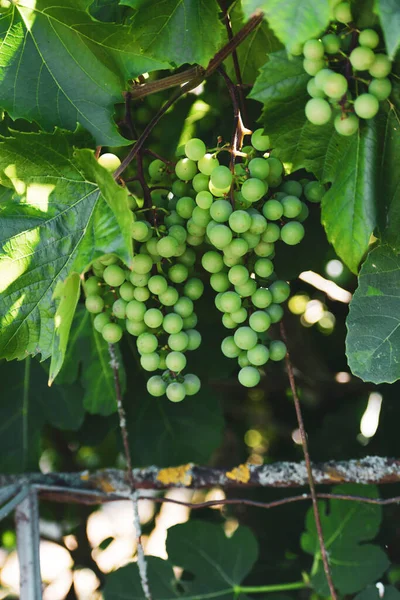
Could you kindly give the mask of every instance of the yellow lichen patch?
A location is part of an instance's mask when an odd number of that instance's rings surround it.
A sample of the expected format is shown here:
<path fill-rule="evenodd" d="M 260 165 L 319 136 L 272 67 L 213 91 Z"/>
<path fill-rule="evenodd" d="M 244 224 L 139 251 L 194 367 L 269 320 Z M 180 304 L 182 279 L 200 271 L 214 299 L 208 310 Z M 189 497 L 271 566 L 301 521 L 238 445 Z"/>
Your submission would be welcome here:
<path fill-rule="evenodd" d="M 228 472 L 226 472 L 226 477 L 233 480 L 243 483 L 247 483 L 250 479 L 251 476 L 250 471 L 249 465 L 245 464 L 242 464 Z"/>
<path fill-rule="evenodd" d="M 189 463 L 188 464 L 175 467 L 164 468 L 160 470 L 157 476 L 158 481 L 159 481 L 165 485 L 171 484 L 187 486 L 191 484 L 192 480 L 192 476 L 190 472 L 192 465 L 193 464 Z"/>
<path fill-rule="evenodd" d="M 88 481 L 90 475 L 88 471 L 86 471 L 81 474 L 80 479 L 84 481 Z"/>
<path fill-rule="evenodd" d="M 329 477 L 330 481 L 335 482 L 342 482 L 343 480 L 343 475 L 333 468 L 329 467 L 326 469 L 326 473 Z"/>

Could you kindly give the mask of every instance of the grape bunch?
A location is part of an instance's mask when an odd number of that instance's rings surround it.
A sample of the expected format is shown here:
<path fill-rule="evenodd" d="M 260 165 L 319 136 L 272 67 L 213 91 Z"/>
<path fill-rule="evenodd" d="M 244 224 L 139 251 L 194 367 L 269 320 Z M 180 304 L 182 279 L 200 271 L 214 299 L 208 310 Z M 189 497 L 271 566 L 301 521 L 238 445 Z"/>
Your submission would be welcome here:
<path fill-rule="evenodd" d="M 85 281 L 86 305 L 88 311 L 95 314 L 94 326 L 108 343 L 116 343 L 122 338 L 123 330 L 135 337 L 142 368 L 148 372 L 163 371 L 150 377 L 147 383 L 148 392 L 154 396 L 166 395 L 169 400 L 178 402 L 200 390 L 200 380 L 195 374 L 185 374 L 186 352 L 196 350 L 201 344 L 194 304 L 203 294 L 205 277 L 215 293 L 215 305 L 222 313 L 222 322 L 230 334 L 222 341 L 221 350 L 225 356 L 237 359 L 239 367 L 238 380 L 246 387 L 256 386 L 260 380 L 260 369 L 268 360 L 279 361 L 286 356 L 286 347 L 283 341 L 270 336 L 270 326 L 280 321 L 283 315 L 282 304 L 289 298 L 290 285 L 276 276 L 273 263 L 276 243 L 280 241 L 291 246 L 299 243 L 304 235 L 303 221 L 308 217 L 308 207 L 302 199 L 319 203 L 326 189 L 316 181 L 284 180 L 284 169 L 280 159 L 269 155 L 270 141 L 261 128 L 252 133 L 251 144 L 242 148 L 241 159 L 232 169 L 220 162 L 223 151 L 230 148 L 222 146 L 209 153 L 201 139 L 193 138 L 177 151 L 179 158 L 174 166 L 160 159 L 152 160 L 148 166 L 152 206 L 140 207 L 134 201 L 132 234 L 134 249 L 132 270 L 126 269 L 113 254 L 105 256 L 94 262 L 92 268 L 93 274 Z M 104 154 L 98 161 L 111 170 L 118 166 L 119 158 Z"/>
<path fill-rule="evenodd" d="M 348 24 L 353 21 L 349 2 L 341 2 L 334 7 L 334 22 L 328 32 L 320 38 L 307 40 L 303 47 L 294 53 L 304 55 L 303 68 L 311 77 L 306 88 L 311 98 L 305 106 L 306 118 L 315 125 L 325 125 L 334 116 L 334 127 L 339 134 L 346 136 L 352 135 L 359 129 L 359 119 L 372 119 L 379 111 L 379 102 L 386 100 L 391 95 L 392 85 L 389 76 L 393 65 L 385 52 L 375 52 L 381 45 L 379 35 L 374 29 L 365 29 L 359 32 Z"/>

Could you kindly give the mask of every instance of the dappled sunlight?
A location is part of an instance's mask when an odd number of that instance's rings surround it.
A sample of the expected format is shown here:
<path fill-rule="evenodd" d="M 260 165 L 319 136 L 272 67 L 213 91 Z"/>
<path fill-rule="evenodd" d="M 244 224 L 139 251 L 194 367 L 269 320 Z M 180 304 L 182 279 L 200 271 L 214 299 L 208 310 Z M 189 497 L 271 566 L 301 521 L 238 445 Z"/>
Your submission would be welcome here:
<path fill-rule="evenodd" d="M 40 232 L 38 228 L 34 228 L 19 234 L 21 235 L 9 239 L 4 245 L 2 250 L 4 254 L 0 258 L 0 292 L 4 292 L 7 288 L 23 274 L 27 271 L 31 262 L 36 249 L 40 242 Z"/>
<path fill-rule="evenodd" d="M 383 397 L 380 393 L 376 392 L 371 392 L 368 398 L 368 403 L 365 411 L 361 419 L 360 426 L 361 435 L 366 439 L 372 438 L 375 434 L 377 430 L 379 425 L 379 421 Z"/>
<path fill-rule="evenodd" d="M 19 195 L 24 195 L 26 191 L 26 183 L 18 178 L 17 173 L 17 169 L 15 164 L 9 164 L 4 170 L 5 175 L 10 179 L 13 184 L 16 191 Z"/>
<path fill-rule="evenodd" d="M 55 184 L 41 184 L 36 183 L 32 184 L 29 184 L 26 189 L 26 203 L 38 209 L 43 212 L 48 212 L 49 200 L 50 195 L 55 188 Z"/>
<path fill-rule="evenodd" d="M 326 293 L 328 297 L 334 300 L 345 303 L 349 303 L 351 301 L 352 295 L 351 293 L 337 285 L 335 282 L 331 281 L 312 271 L 306 271 L 299 274 L 299 279 Z"/>

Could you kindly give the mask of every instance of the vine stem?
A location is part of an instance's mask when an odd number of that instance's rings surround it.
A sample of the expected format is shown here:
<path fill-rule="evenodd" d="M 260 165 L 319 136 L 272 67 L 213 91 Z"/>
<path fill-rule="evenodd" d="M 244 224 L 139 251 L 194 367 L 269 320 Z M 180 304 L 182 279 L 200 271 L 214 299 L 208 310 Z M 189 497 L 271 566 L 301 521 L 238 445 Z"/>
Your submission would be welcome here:
<path fill-rule="evenodd" d="M 267 593 L 285 591 L 302 589 L 310 587 L 307 583 L 303 581 L 290 583 L 282 584 L 275 584 L 260 586 L 235 586 L 234 591 L 235 594 L 244 593 Z"/>
<path fill-rule="evenodd" d="M 333 581 L 323 534 L 321 518 L 319 510 L 316 490 L 308 446 L 307 437 L 299 399 L 296 386 L 293 368 L 290 357 L 289 351 L 287 350 L 285 360 L 287 372 L 294 402 L 295 408 L 301 439 L 307 474 L 314 516 L 324 570 L 332 600 L 337 600 L 337 596 Z M 284 325 L 282 322 L 280 328 L 282 338 L 287 348 L 287 337 Z"/>
<path fill-rule="evenodd" d="M 119 419 L 119 425 L 123 443 L 124 453 L 126 461 L 126 475 L 131 490 L 130 497 L 132 501 L 134 514 L 134 523 L 137 541 L 137 560 L 142 589 L 146 600 L 152 600 L 147 573 L 147 564 L 144 553 L 141 537 L 141 529 L 138 505 L 139 494 L 136 489 L 136 485 L 133 473 L 132 463 L 129 445 L 129 440 L 126 419 L 126 415 L 122 399 L 122 392 L 119 374 L 119 363 L 114 344 L 109 344 L 110 363 L 113 373 L 116 400 Z"/>

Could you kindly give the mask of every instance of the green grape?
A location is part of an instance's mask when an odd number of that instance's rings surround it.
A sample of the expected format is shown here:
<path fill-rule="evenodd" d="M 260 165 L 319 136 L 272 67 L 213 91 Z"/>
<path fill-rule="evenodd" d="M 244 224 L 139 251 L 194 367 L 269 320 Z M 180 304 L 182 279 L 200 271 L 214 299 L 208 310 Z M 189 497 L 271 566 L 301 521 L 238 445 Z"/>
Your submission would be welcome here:
<path fill-rule="evenodd" d="M 104 301 L 102 297 L 96 294 L 96 295 L 88 295 L 85 301 L 85 305 L 88 312 L 94 314 L 101 313 L 104 307 Z"/>
<path fill-rule="evenodd" d="M 280 228 L 277 224 L 273 223 L 268 223 L 267 228 L 263 235 L 262 234 L 261 241 L 271 243 L 275 242 L 280 239 Z"/>
<path fill-rule="evenodd" d="M 321 40 L 315 39 L 311 39 L 306 41 L 303 47 L 303 54 L 305 58 L 310 59 L 319 59 L 323 58 L 324 54 L 324 46 Z"/>
<path fill-rule="evenodd" d="M 302 208 L 301 212 L 297 218 L 298 221 L 302 223 L 304 221 L 308 218 L 309 214 L 309 209 L 306 203 L 302 202 Z"/>
<path fill-rule="evenodd" d="M 274 252 L 274 245 L 275 244 L 267 242 L 261 241 L 254 247 L 254 252 L 257 256 L 264 257 L 272 256 Z"/>
<path fill-rule="evenodd" d="M 102 312 L 103 313 L 96 314 L 96 315 L 93 320 L 93 325 L 95 329 L 95 330 L 101 333 L 103 328 L 106 324 L 110 323 L 110 318 L 109 314 Z"/>
<path fill-rule="evenodd" d="M 188 244 L 195 247 L 203 244 L 205 237 L 203 236 L 188 235 L 188 241 L 187 239 Z"/>
<path fill-rule="evenodd" d="M 218 249 L 222 249 L 228 245 L 232 240 L 232 232 L 226 225 L 219 224 L 212 229 L 208 235 L 211 243 L 214 246 Z"/>
<path fill-rule="evenodd" d="M 307 83 L 307 91 L 309 95 L 313 98 L 324 98 L 325 96 L 325 92 L 324 94 L 323 90 L 316 86 L 315 77 L 312 77 Z M 321 70 L 320 73 L 322 72 Z"/>
<path fill-rule="evenodd" d="M 377 113 L 379 109 L 379 101 L 373 94 L 365 93 L 358 96 L 355 101 L 354 106 L 355 113 L 360 117 L 365 119 L 369 119 L 374 117 Z"/>
<path fill-rule="evenodd" d="M 149 308 L 145 313 L 143 319 L 146 325 L 152 329 L 157 329 L 162 324 L 163 320 L 163 315 L 161 311 L 159 309 L 155 308 Z"/>
<path fill-rule="evenodd" d="M 173 237 L 169 235 L 160 239 L 157 243 L 157 250 L 160 255 L 164 258 L 170 258 L 175 255 L 176 251 L 178 247 L 178 241 Z"/>
<path fill-rule="evenodd" d="M 288 298 L 290 294 L 290 288 L 289 284 L 285 281 L 277 280 L 270 285 L 269 289 L 272 295 L 272 299 L 273 303 L 278 304 L 285 302 Z"/>
<path fill-rule="evenodd" d="M 142 242 L 150 239 L 151 235 L 151 230 L 147 222 L 143 221 L 137 221 L 132 224 L 131 235 L 134 240 Z"/>
<path fill-rule="evenodd" d="M 125 280 L 125 273 L 123 269 L 117 265 L 111 265 L 106 267 L 103 274 L 104 281 L 111 287 L 119 287 Z"/>
<path fill-rule="evenodd" d="M 293 218 L 297 217 L 300 213 L 302 208 L 302 204 L 297 196 L 289 195 L 282 199 L 283 215 L 288 218 Z"/>
<path fill-rule="evenodd" d="M 322 37 L 322 42 L 326 53 L 329 54 L 336 54 L 340 49 L 340 40 L 338 36 L 332 33 L 326 35 Z"/>
<path fill-rule="evenodd" d="M 212 194 L 208 191 L 200 191 L 196 196 L 195 200 L 198 206 L 203 209 L 206 210 L 210 208 L 213 202 L 213 198 Z"/>
<path fill-rule="evenodd" d="M 192 216 L 192 222 L 198 226 L 201 227 L 206 227 L 211 220 L 212 216 L 211 218 L 210 210 L 206 209 L 202 209 L 201 207 L 197 206 L 196 206 L 193 211 Z"/>
<path fill-rule="evenodd" d="M 193 312 L 194 307 L 193 302 L 191 299 L 184 296 L 183 296 L 179 298 L 179 299 L 175 304 L 173 308 L 174 312 L 181 316 L 183 318 L 182 319 L 190 316 Z"/>
<path fill-rule="evenodd" d="M 231 313 L 230 314 L 231 319 L 237 324 L 244 323 L 247 319 L 248 314 L 246 309 L 242 306 L 240 309 Z"/>
<path fill-rule="evenodd" d="M 229 225 L 232 230 L 236 233 L 242 233 L 247 232 L 251 225 L 251 219 L 250 215 L 246 212 L 242 210 L 235 210 L 229 217 Z"/>
<path fill-rule="evenodd" d="M 262 210 L 264 217 L 268 220 L 278 220 L 282 217 L 283 213 L 283 206 L 278 200 L 272 199 L 266 202 L 263 206 Z"/>
<path fill-rule="evenodd" d="M 216 158 L 211 154 L 205 154 L 198 162 L 198 168 L 200 172 L 208 176 L 210 176 L 214 169 L 219 166 L 219 162 L 217 158 Z"/>
<path fill-rule="evenodd" d="M 245 351 L 241 351 L 238 357 L 238 363 L 241 368 L 243 368 L 251 365 L 247 357 L 247 352 Z"/>
<path fill-rule="evenodd" d="M 151 197 L 153 206 L 159 207 L 162 208 L 166 208 L 168 204 L 168 195 L 169 191 L 166 189 L 164 190 L 156 189 L 151 191 Z M 137 208 L 137 203 L 135 199 L 135 205 L 132 209 L 133 211 L 133 208 Z"/>
<path fill-rule="evenodd" d="M 266 312 L 258 310 L 251 314 L 249 320 L 249 324 L 252 330 L 258 333 L 266 332 L 269 328 L 271 323 L 271 318 Z"/>
<path fill-rule="evenodd" d="M 174 283 L 180 283 L 185 282 L 188 276 L 188 269 L 185 265 L 181 264 L 176 264 L 169 268 L 168 272 L 168 276 L 170 280 Z"/>
<path fill-rule="evenodd" d="M 213 220 L 219 223 L 227 222 L 233 210 L 231 205 L 228 201 L 224 200 L 216 200 L 211 206 L 210 211 L 210 215 Z"/>
<path fill-rule="evenodd" d="M 201 260 L 202 265 L 205 270 L 210 273 L 217 273 L 222 270 L 224 265 L 223 260 L 221 256 L 218 252 L 214 251 L 207 251 L 203 256 Z"/>
<path fill-rule="evenodd" d="M 167 354 L 166 360 L 166 364 L 168 369 L 173 372 L 178 373 L 184 369 L 187 361 L 185 356 L 182 352 L 173 351 Z"/>
<path fill-rule="evenodd" d="M 334 19 L 339 22 L 345 24 L 350 23 L 353 19 L 351 11 L 350 4 L 347 2 L 340 2 L 334 9 Z"/>
<path fill-rule="evenodd" d="M 101 155 L 98 159 L 98 163 L 108 171 L 110 172 L 114 172 L 121 164 L 121 162 L 119 158 L 114 154 L 110 153 L 106 153 Z"/>
<path fill-rule="evenodd" d="M 104 325 L 102 329 L 101 333 L 105 341 L 111 344 L 114 344 L 120 341 L 121 337 L 122 339 L 123 331 L 119 324 L 113 323 L 109 323 Z"/>
<path fill-rule="evenodd" d="M 149 298 L 150 296 L 150 292 L 147 287 L 136 287 L 134 291 L 134 299 L 135 299 L 141 302 L 146 302 Z"/>
<path fill-rule="evenodd" d="M 257 213 L 251 215 L 251 226 L 249 230 L 250 234 L 260 235 L 264 233 L 266 231 L 267 227 L 267 221 L 261 214 Z"/>
<path fill-rule="evenodd" d="M 204 289 L 204 284 L 200 279 L 196 278 L 190 278 L 186 283 L 183 291 L 185 296 L 189 298 L 194 301 L 199 299 L 203 295 Z"/>
<path fill-rule="evenodd" d="M 257 386 L 260 380 L 260 374 L 258 370 L 254 367 L 250 366 L 242 367 L 239 372 L 238 377 L 239 382 L 245 387 L 253 387 Z"/>
<path fill-rule="evenodd" d="M 145 321 L 135 321 L 127 319 L 126 318 L 125 325 L 126 325 L 126 329 L 131 335 L 138 336 L 143 333 L 147 331 L 147 327 L 144 322 Z"/>
<path fill-rule="evenodd" d="M 305 108 L 305 113 L 307 118 L 312 124 L 319 125 L 323 125 L 327 123 L 330 119 L 332 114 L 332 110 L 328 102 L 321 98 L 313 98 L 307 102 Z"/>
<path fill-rule="evenodd" d="M 202 339 L 201 335 L 197 330 L 193 329 L 186 329 L 185 333 L 188 337 L 188 341 L 187 350 L 189 351 L 193 351 L 199 348 Z"/>
<path fill-rule="evenodd" d="M 357 131 L 359 127 L 359 120 L 357 116 L 353 114 L 350 114 L 346 116 L 341 115 L 337 115 L 334 120 L 334 125 L 336 130 L 340 135 L 347 136 L 353 135 Z"/>
<path fill-rule="evenodd" d="M 191 216 L 196 205 L 195 200 L 188 196 L 186 196 L 179 199 L 176 206 L 176 211 L 178 215 L 185 219 L 189 219 Z"/>
<path fill-rule="evenodd" d="M 316 88 L 321 90 L 323 91 L 324 86 L 329 77 L 335 73 L 332 69 L 326 68 L 319 70 L 314 79 Z"/>
<path fill-rule="evenodd" d="M 268 177 L 270 168 L 268 163 L 266 159 L 260 158 L 254 158 L 249 162 L 248 166 L 251 177 L 261 179 L 265 179 Z"/>
<path fill-rule="evenodd" d="M 281 161 L 277 158 L 273 157 L 269 157 L 267 160 L 270 170 L 269 177 L 271 176 L 278 177 L 283 174 L 283 165 Z"/>
<path fill-rule="evenodd" d="M 173 382 L 168 385 L 166 390 L 166 394 L 168 399 L 173 402 L 178 402 L 182 401 L 185 397 L 186 396 L 186 392 L 185 388 L 183 384 L 177 382 Z"/>
<path fill-rule="evenodd" d="M 303 61 L 303 68 L 306 73 L 312 76 L 315 76 L 320 70 L 324 68 L 326 62 L 322 59 L 314 60 L 305 58 Z"/>
<path fill-rule="evenodd" d="M 193 243 L 193 239 L 191 238 L 203 238 L 206 232 L 206 227 L 198 225 L 192 220 L 194 219 L 190 219 L 187 223 L 188 234 L 187 241 L 188 245 Z M 196 245 L 196 242 L 193 244 Z"/>
<path fill-rule="evenodd" d="M 179 314 L 175 313 L 169 313 L 164 317 L 163 322 L 163 328 L 166 333 L 173 334 L 178 333 L 182 330 L 183 326 L 183 319 Z"/>
<path fill-rule="evenodd" d="M 349 57 L 350 62 L 354 69 L 359 71 L 363 71 L 367 70 L 371 67 L 374 62 L 375 58 L 375 54 L 371 48 L 362 46 L 359 46 L 353 49 Z"/>
<path fill-rule="evenodd" d="M 179 295 L 178 291 L 174 288 L 169 286 L 165 291 L 160 294 L 159 294 L 158 298 L 161 304 L 165 306 L 172 306 L 178 301 Z"/>
<path fill-rule="evenodd" d="M 171 210 L 171 213 L 167 216 L 166 216 L 164 220 L 164 224 L 168 227 L 172 227 L 174 225 L 181 225 L 181 226 L 185 224 L 185 219 L 184 219 L 178 215 L 178 214 L 175 210 Z"/>
<path fill-rule="evenodd" d="M 158 295 L 161 294 L 167 290 L 168 286 L 167 280 L 161 275 L 155 275 L 150 277 L 148 281 L 148 288 L 152 294 Z"/>
<path fill-rule="evenodd" d="M 186 395 L 190 396 L 194 395 L 198 393 L 201 387 L 201 382 L 199 378 L 195 375 L 193 374 L 187 374 L 184 376 L 184 380 L 183 384 L 185 389 Z"/>
<path fill-rule="evenodd" d="M 348 88 L 348 83 L 346 78 L 341 74 L 337 73 L 333 73 L 327 78 L 323 87 L 323 90 L 328 97 L 336 99 L 341 98 L 347 92 Z"/>
<path fill-rule="evenodd" d="M 230 282 L 227 273 L 220 271 L 211 275 L 210 280 L 210 284 L 213 290 L 217 292 L 223 292 L 227 291 L 230 287 Z"/>
<path fill-rule="evenodd" d="M 149 164 L 148 171 L 150 177 L 153 181 L 157 182 L 162 180 L 164 176 L 166 169 L 166 165 L 163 161 L 159 159 L 155 159 Z"/>
<path fill-rule="evenodd" d="M 181 180 L 175 180 L 172 185 L 172 192 L 175 196 L 180 197 L 185 196 L 189 193 L 190 187 L 188 184 Z"/>
<path fill-rule="evenodd" d="M 390 73 L 392 69 L 392 64 L 390 60 L 387 55 L 381 54 L 376 54 L 375 59 L 373 63 L 369 68 L 369 72 L 372 77 L 380 79 L 387 77 Z"/>
<path fill-rule="evenodd" d="M 187 157 L 193 161 L 197 161 L 201 159 L 205 156 L 206 152 L 206 147 L 203 141 L 197 138 L 193 138 L 185 144 L 185 153 Z"/>
<path fill-rule="evenodd" d="M 317 181 L 311 181 L 305 185 L 304 194 L 307 200 L 314 203 L 320 203 L 325 193 L 325 189 L 323 185 Z"/>
<path fill-rule="evenodd" d="M 240 238 L 236 238 L 231 241 L 229 245 L 224 248 L 223 251 L 226 255 L 229 255 L 233 257 L 242 257 L 247 253 L 249 248 L 248 243 L 244 239 Z"/>
<path fill-rule="evenodd" d="M 184 330 L 193 329 L 197 324 L 198 320 L 197 315 L 193 312 L 192 314 L 187 317 L 186 316 L 183 320 L 183 328 Z"/>
<path fill-rule="evenodd" d="M 251 296 L 255 292 L 257 288 L 257 284 L 256 283 L 253 279 L 249 278 L 249 280 L 244 284 L 239 286 L 235 286 L 235 291 L 239 296 L 243 297 L 247 297 Z"/>
<path fill-rule="evenodd" d="M 177 260 L 180 263 L 184 264 L 188 267 L 190 267 L 194 265 L 196 261 L 196 254 L 194 250 L 190 248 L 186 248 L 185 252 L 181 255 L 179 257 Z"/>
<path fill-rule="evenodd" d="M 361 46 L 364 46 L 368 47 L 372 49 L 376 48 L 379 44 L 379 36 L 376 31 L 375 31 L 371 29 L 366 29 L 362 31 L 361 31 L 359 36 L 358 41 Z"/>
<path fill-rule="evenodd" d="M 141 355 L 140 360 L 141 365 L 144 370 L 152 372 L 160 368 L 160 357 L 158 353 L 154 352 L 150 353 Z"/>
<path fill-rule="evenodd" d="M 132 267 L 133 271 L 139 274 L 146 274 L 150 272 L 153 265 L 153 261 L 149 255 L 141 254 L 134 256 L 132 262 Z"/>
<path fill-rule="evenodd" d="M 143 321 L 144 315 L 146 311 L 146 307 L 144 303 L 136 300 L 132 300 L 127 304 L 125 308 L 126 312 L 126 316 L 129 320 L 136 321 Z"/>
<path fill-rule="evenodd" d="M 238 357 L 241 351 L 239 347 L 236 344 L 233 336 L 229 336 L 225 338 L 224 339 L 221 344 L 221 350 L 223 355 L 229 358 L 234 358 Z"/>
<path fill-rule="evenodd" d="M 284 359 L 286 355 L 287 351 L 286 345 L 282 341 L 278 340 L 275 340 L 270 343 L 269 352 L 269 358 L 274 361 L 279 361 Z"/>
<path fill-rule="evenodd" d="M 278 304 L 271 304 L 266 310 L 266 312 L 269 316 L 271 320 L 271 323 L 277 323 L 282 319 L 284 312 L 282 307 Z"/>
<path fill-rule="evenodd" d="M 91 276 L 83 283 L 84 290 L 87 296 L 98 295 L 100 295 L 102 292 L 101 282 L 100 278 L 95 276 Z"/>
<path fill-rule="evenodd" d="M 253 132 L 251 139 L 251 143 L 254 148 L 260 152 L 264 152 L 270 148 L 270 141 L 269 136 L 264 134 L 264 131 L 261 127 Z"/>
<path fill-rule="evenodd" d="M 248 280 L 249 276 L 249 271 L 245 266 L 241 265 L 235 265 L 229 269 L 228 276 L 230 282 L 234 285 L 242 285 Z"/>
<path fill-rule="evenodd" d="M 217 166 L 212 172 L 210 176 L 210 180 L 213 186 L 219 190 L 223 190 L 230 186 L 232 182 L 232 174 L 228 167 L 224 166 Z"/>
<path fill-rule="evenodd" d="M 164 395 L 168 386 L 161 376 L 156 375 L 151 377 L 150 377 L 147 383 L 147 389 L 148 393 L 154 397 L 160 397 Z"/>
<path fill-rule="evenodd" d="M 154 261 L 159 258 L 160 258 L 157 252 L 157 238 L 152 238 L 146 242 L 146 244 L 141 246 L 140 253 L 144 253 L 144 254 L 148 253 L 152 257 L 153 261 Z"/>
<path fill-rule="evenodd" d="M 169 335 L 168 340 L 168 345 L 171 350 L 181 352 L 187 349 L 189 342 L 189 336 L 183 331 L 175 334 Z"/>
<path fill-rule="evenodd" d="M 178 244 L 182 244 L 185 242 L 187 237 L 187 233 L 184 227 L 180 225 L 172 225 L 168 230 L 168 235 L 169 235 L 173 237 L 177 240 Z M 156 244 L 157 242 L 156 238 L 152 238 L 155 240 Z"/>
<path fill-rule="evenodd" d="M 254 270 L 256 274 L 260 277 L 264 278 L 268 278 L 273 272 L 274 268 L 273 264 L 271 260 L 267 258 L 260 258 L 258 259 L 257 259 L 254 266 Z"/>
<path fill-rule="evenodd" d="M 112 311 L 115 316 L 119 319 L 125 319 L 126 315 L 126 310 L 127 302 L 125 301 L 121 298 L 119 298 L 113 303 L 112 307 Z"/>
<path fill-rule="evenodd" d="M 302 54 L 303 50 L 303 45 L 298 43 L 295 43 L 291 45 L 290 54 L 293 56 L 299 56 Z"/>
<path fill-rule="evenodd" d="M 152 353 L 156 350 L 158 345 L 158 341 L 157 337 L 153 334 L 146 332 L 140 334 L 137 339 L 137 347 L 140 354 L 148 354 Z"/>
<path fill-rule="evenodd" d="M 239 295 L 235 292 L 231 291 L 226 291 L 228 292 L 224 292 L 220 298 L 220 304 L 221 308 L 224 312 L 231 313 L 236 311 L 241 308 L 241 300 Z"/>
<path fill-rule="evenodd" d="M 244 199 L 250 202 L 256 202 L 262 198 L 266 194 L 268 190 L 268 185 L 263 181 L 259 179 L 255 178 L 250 178 L 243 183 L 241 190 Z"/>
<path fill-rule="evenodd" d="M 280 198 L 281 200 L 288 195 L 293 196 L 297 196 L 295 197 L 300 198 L 302 194 L 303 188 L 301 183 L 297 181 L 291 180 L 285 182 L 282 186 L 282 192 L 285 194 L 281 197 Z"/>
<path fill-rule="evenodd" d="M 238 324 L 234 321 L 229 313 L 224 313 L 222 317 L 222 322 L 225 328 L 230 329 L 236 329 L 237 325 Z"/>
<path fill-rule="evenodd" d="M 184 181 L 192 180 L 197 172 L 197 168 L 196 163 L 188 158 L 183 158 L 178 161 L 175 167 L 175 172 L 178 178 Z"/>
<path fill-rule="evenodd" d="M 130 281 L 133 286 L 142 287 L 146 286 L 148 282 L 150 277 L 150 273 L 145 273 L 143 274 L 139 273 L 131 272 L 130 277 Z"/>
<path fill-rule="evenodd" d="M 249 350 L 254 347 L 257 343 L 257 335 L 254 330 L 247 326 L 242 326 L 237 329 L 234 335 L 234 340 L 236 344 L 240 349 L 245 350 Z"/>
<path fill-rule="evenodd" d="M 368 92 L 376 97 L 380 102 L 386 99 L 390 96 L 392 89 L 392 85 L 389 79 L 385 78 L 381 78 L 379 79 L 373 79 L 370 83 L 368 88 Z"/>
<path fill-rule="evenodd" d="M 242 257 L 237 257 L 228 255 L 224 255 L 223 260 L 225 265 L 230 268 L 237 265 L 245 263 Z"/>
<path fill-rule="evenodd" d="M 257 344 L 254 348 L 250 349 L 247 353 L 247 357 L 251 365 L 258 366 L 262 366 L 268 361 L 269 357 L 269 351 L 265 346 L 261 344 Z"/>
<path fill-rule="evenodd" d="M 266 288 L 259 288 L 251 295 L 251 300 L 254 306 L 261 309 L 266 308 L 272 303 L 272 294 L 270 290 Z"/>

